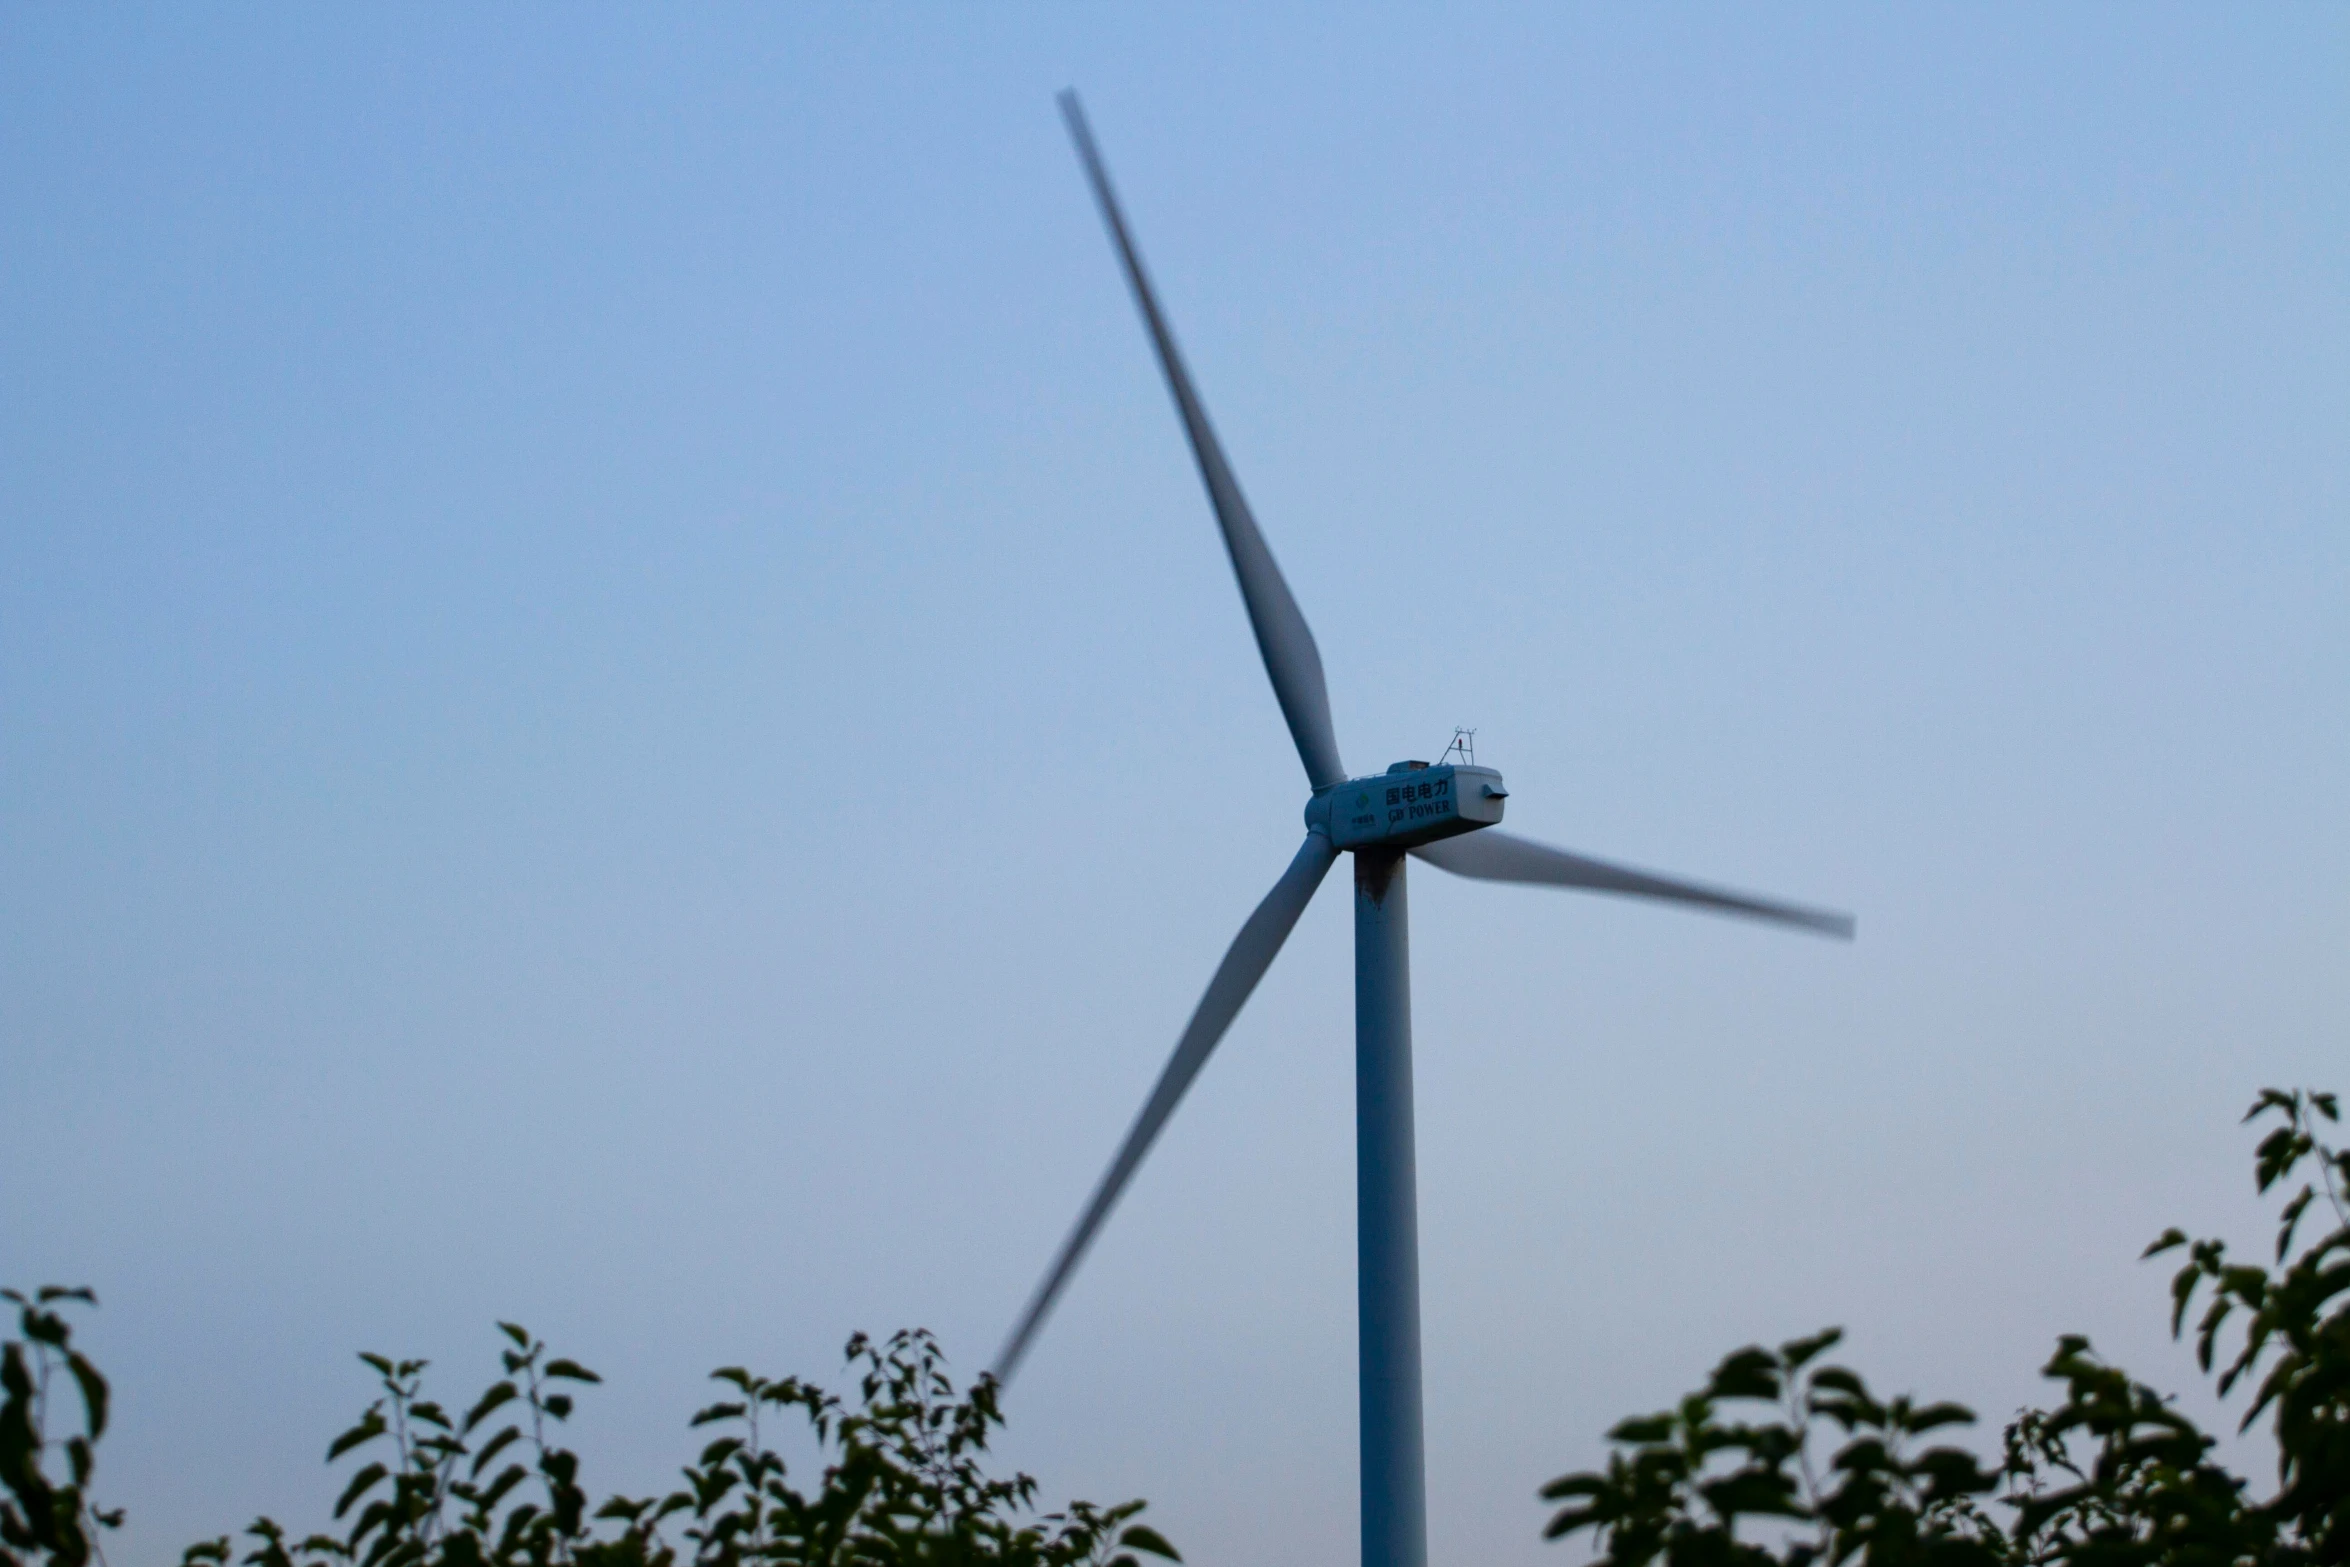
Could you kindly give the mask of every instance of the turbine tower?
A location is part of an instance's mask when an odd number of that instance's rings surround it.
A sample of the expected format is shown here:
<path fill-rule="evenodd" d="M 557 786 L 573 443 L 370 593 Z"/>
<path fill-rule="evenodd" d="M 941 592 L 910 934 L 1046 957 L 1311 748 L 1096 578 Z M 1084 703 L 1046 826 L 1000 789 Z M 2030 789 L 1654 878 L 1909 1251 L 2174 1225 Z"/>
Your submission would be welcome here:
<path fill-rule="evenodd" d="M 1381 774 L 1350 778 L 1339 757 L 1320 658 L 1312 635 L 1251 515 L 1195 391 L 1130 234 L 1076 95 L 1069 90 L 1058 100 L 1202 474 L 1266 668 L 1311 784 L 1302 847 L 1232 942 L 1145 1104 L 997 1359 L 996 1376 L 1009 1380 L 1113 1206 L 1341 853 L 1354 855 L 1357 1049 L 1356 1064 L 1361 1541 L 1363 1567 L 1426 1567 L 1406 874 L 1407 855 L 1459 876 L 1655 898 L 1851 939 L 1852 917 L 1698 885 L 1583 857 L 1498 830 L 1507 794 L 1498 771 L 1466 763 L 1398 762 Z"/>

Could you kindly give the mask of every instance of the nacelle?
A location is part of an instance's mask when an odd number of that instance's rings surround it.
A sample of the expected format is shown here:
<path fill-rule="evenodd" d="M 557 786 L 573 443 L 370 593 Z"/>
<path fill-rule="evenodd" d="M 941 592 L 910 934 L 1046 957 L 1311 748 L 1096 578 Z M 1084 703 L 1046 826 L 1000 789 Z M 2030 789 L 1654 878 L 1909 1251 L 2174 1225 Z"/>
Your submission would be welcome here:
<path fill-rule="evenodd" d="M 1377 847 L 1403 849 L 1500 823 L 1507 793 L 1497 770 L 1471 765 L 1431 765 L 1424 762 L 1402 762 L 1380 775 L 1349 780 L 1317 793 L 1306 808 L 1307 825 L 1324 829 L 1338 849 Z"/>

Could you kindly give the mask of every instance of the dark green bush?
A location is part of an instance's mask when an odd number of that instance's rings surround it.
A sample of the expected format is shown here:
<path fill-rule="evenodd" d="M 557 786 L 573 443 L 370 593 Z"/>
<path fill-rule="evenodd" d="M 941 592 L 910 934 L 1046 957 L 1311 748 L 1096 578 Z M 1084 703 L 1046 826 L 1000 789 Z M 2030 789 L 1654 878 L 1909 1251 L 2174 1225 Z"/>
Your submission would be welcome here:
<path fill-rule="evenodd" d="M 1771 1350 L 1753 1346 L 1727 1356 L 1702 1388 L 1665 1413 L 1620 1422 L 1606 1468 L 1555 1479 L 1541 1494 L 1559 1504 L 1546 1537 L 1586 1536 L 1609 1567 L 1812 1567 L 1858 1560 L 1874 1567 L 2301 1567 L 2350 1561 L 2350 1157 L 2320 1140 L 2320 1126 L 2338 1121 L 2335 1096 L 2266 1090 L 2245 1120 L 2277 1120 L 2256 1148 L 2257 1191 L 2286 1191 L 2270 1265 L 2230 1261 L 2224 1243 L 2168 1231 L 2145 1255 L 2186 1250 L 2172 1283 L 2172 1334 L 2181 1337 L 2199 1300 L 2195 1356 L 2222 1396 L 2252 1388 L 2241 1429 L 2265 1422 L 2278 1450 L 2277 1489 L 2263 1499 L 2214 1457 L 2215 1441 L 2162 1395 L 2095 1357 L 2086 1338 L 2064 1337 L 2042 1374 L 2063 1386 L 2062 1403 L 2016 1417 L 1995 1465 L 1929 1437 L 1975 1419 L 1959 1405 L 1878 1399 L 1851 1369 L 1818 1361 L 1841 1337 L 1836 1329 Z M 2335 1226 L 2303 1241 L 2302 1225 L 2323 1203 Z"/>
<path fill-rule="evenodd" d="M 2245 1119 L 2275 1121 L 2256 1148 L 2256 1188 L 2282 1198 L 2271 1260 L 2232 1261 L 2223 1242 L 2166 1232 L 2145 1255 L 2184 1254 L 2171 1283 L 2173 1336 L 2188 1337 L 2221 1397 L 2249 1393 L 2242 1429 L 2264 1425 L 2279 1454 L 2275 1488 L 2264 1497 L 2216 1457 L 2217 1442 L 2165 1398 L 2068 1336 L 2042 1371 L 2064 1392 L 2055 1407 L 2019 1413 L 1993 1462 L 1941 1439 L 1975 1417 L 1957 1404 L 1879 1398 L 1852 1369 L 1825 1361 L 1840 1332 L 1735 1352 L 1672 1410 L 1618 1424 L 1606 1467 L 1552 1481 L 1549 1538 L 1585 1537 L 1609 1567 L 2322 1567 L 2350 1562 L 2350 1156 L 2320 1137 L 2339 1117 L 2333 1095 L 2268 1090 Z M 330 1531 L 297 1538 L 268 1517 L 251 1524 L 242 1552 L 225 1537 L 189 1548 L 182 1567 L 801 1567 L 1139 1567 L 1138 1553 L 1178 1559 L 1132 1503 L 1037 1515 L 1033 1479 L 989 1475 L 982 1459 L 1001 1418 L 990 1377 L 958 1396 L 927 1333 L 849 1341 L 853 1402 L 806 1381 L 719 1370 L 723 1395 L 692 1419 L 708 1438 L 666 1496 L 591 1500 L 576 1455 L 555 1440 L 573 1412 L 573 1388 L 599 1380 L 513 1324 L 501 1324 L 503 1375 L 459 1411 L 424 1395 L 424 1363 L 364 1355 L 381 1393 L 327 1455 L 347 1467 Z M 107 1427 L 107 1382 L 73 1345 L 66 1309 L 95 1303 L 87 1291 L 7 1292 L 21 1335 L 0 1350 L 0 1567 L 85 1567 L 122 1515 L 90 1501 L 96 1445 Z M 762 1429 L 777 1418 L 797 1421 L 814 1440 L 820 1470 L 800 1489 Z"/>
<path fill-rule="evenodd" d="M 1179 1561 L 1173 1547 L 1137 1518 L 1141 1501 L 1036 1515 L 1034 1479 L 990 1475 L 983 1462 L 991 1432 L 1002 1424 L 992 1377 L 957 1396 L 934 1340 L 922 1331 L 848 1342 L 854 1402 L 797 1378 L 767 1379 L 733 1367 L 713 1373 L 725 1393 L 690 1422 L 707 1435 L 675 1490 L 661 1497 L 592 1499 L 559 1433 L 574 1411 L 574 1388 L 600 1380 L 513 1324 L 501 1324 L 503 1375 L 459 1410 L 425 1395 L 423 1361 L 361 1356 L 380 1383 L 379 1397 L 328 1447 L 328 1462 L 350 1467 L 332 1510 L 335 1530 L 298 1537 L 267 1516 L 251 1524 L 241 1551 L 226 1536 L 188 1548 L 182 1567 L 684 1567 L 1139 1567 L 1138 1553 Z M 16 1294 L 23 1339 L 5 1346 L 7 1404 L 0 1411 L 1 1567 L 81 1567 L 94 1555 L 94 1531 L 119 1525 L 121 1513 L 94 1510 L 85 1494 L 106 1416 L 107 1383 L 75 1349 L 58 1308 L 89 1293 L 48 1289 L 30 1301 Z M 777 1418 L 797 1419 L 813 1435 L 821 1470 L 798 1488 L 762 1431 Z M 82 1428 L 62 1440 L 47 1436 L 52 1382 L 69 1374 L 81 1397 Z"/>
<path fill-rule="evenodd" d="M 0 1488 L 0 1567 L 36 1562 L 52 1567 L 82 1567 L 96 1552 L 96 1531 L 119 1526 L 123 1513 L 96 1509 L 86 1494 L 95 1463 L 95 1447 L 107 1425 L 108 1385 L 92 1364 L 71 1345 L 70 1327 L 61 1309 L 72 1304 L 95 1305 L 89 1290 L 48 1287 L 29 1297 L 15 1290 L 0 1290 L 0 1297 L 18 1309 L 20 1338 L 0 1346 Z M 52 1397 L 63 1378 L 71 1380 L 80 1405 L 80 1429 L 69 1437 L 48 1436 Z M 61 1456 L 65 1473 L 54 1470 Z"/>

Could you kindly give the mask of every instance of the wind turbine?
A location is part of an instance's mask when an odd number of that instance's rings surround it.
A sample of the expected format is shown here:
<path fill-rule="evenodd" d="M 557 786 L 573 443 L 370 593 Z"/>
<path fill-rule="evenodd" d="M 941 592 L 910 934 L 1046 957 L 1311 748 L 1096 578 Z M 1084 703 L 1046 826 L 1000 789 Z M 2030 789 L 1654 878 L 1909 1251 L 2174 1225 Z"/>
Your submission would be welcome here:
<path fill-rule="evenodd" d="M 1311 783 L 1304 844 L 1229 947 L 1152 1092 L 997 1359 L 996 1376 L 1008 1381 L 1118 1198 L 1342 852 L 1355 855 L 1356 1065 L 1361 1542 L 1363 1567 L 1424 1567 L 1426 1556 L 1405 857 L 1409 854 L 1459 876 L 1656 898 L 1851 939 L 1853 918 L 1660 876 L 1580 856 L 1498 830 L 1507 793 L 1497 770 L 1469 764 L 1397 763 L 1382 774 L 1351 778 L 1341 764 L 1316 642 L 1255 523 L 1201 405 L 1141 261 L 1076 95 L 1065 90 L 1059 102 L 1200 468 L 1269 677 Z"/>

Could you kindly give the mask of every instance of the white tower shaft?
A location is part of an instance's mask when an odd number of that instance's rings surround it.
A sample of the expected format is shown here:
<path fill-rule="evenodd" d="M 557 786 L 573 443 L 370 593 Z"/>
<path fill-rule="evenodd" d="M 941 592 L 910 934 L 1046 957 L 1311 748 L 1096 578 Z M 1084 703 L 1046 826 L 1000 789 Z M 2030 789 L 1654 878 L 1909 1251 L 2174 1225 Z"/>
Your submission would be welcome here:
<path fill-rule="evenodd" d="M 1361 1558 L 1364 1567 L 1424 1567 L 1427 1560 L 1416 1212 L 1416 1178 L 1405 855 L 1398 850 L 1364 849 L 1355 853 L 1359 1395 Z"/>

